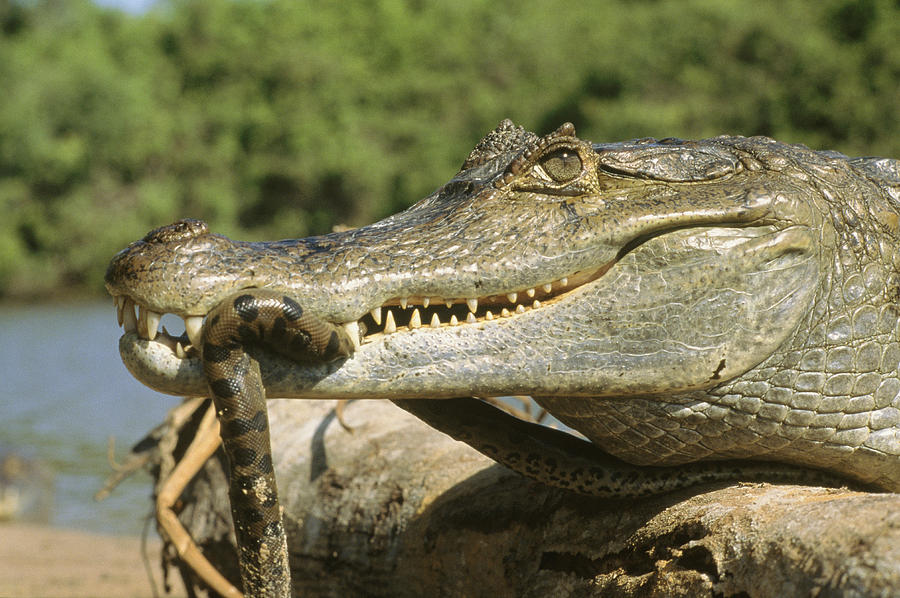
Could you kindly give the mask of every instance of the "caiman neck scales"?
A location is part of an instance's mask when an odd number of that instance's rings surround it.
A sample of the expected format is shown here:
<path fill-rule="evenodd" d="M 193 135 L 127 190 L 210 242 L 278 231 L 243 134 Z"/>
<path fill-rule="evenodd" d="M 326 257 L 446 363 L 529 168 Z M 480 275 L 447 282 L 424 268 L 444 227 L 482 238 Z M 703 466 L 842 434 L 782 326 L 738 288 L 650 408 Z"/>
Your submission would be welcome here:
<path fill-rule="evenodd" d="M 634 465 L 673 466 L 696 461 L 756 459 L 824 470 L 891 491 L 900 491 L 900 252 L 900 163 L 889 159 L 847 157 L 762 138 L 720 137 L 699 141 L 645 139 L 596 145 L 578 138 L 570 123 L 541 138 L 505 121 L 480 142 L 451 180 L 408 210 L 363 228 L 311 238 L 264 243 L 237 242 L 209 232 L 204 223 L 187 220 L 153 231 L 115 256 L 105 276 L 126 331 L 119 344 L 125 363 L 139 380 L 165 393 L 200 396 L 208 392 L 199 347 L 208 313 L 250 289 L 264 289 L 297 301 L 312 320 L 334 326 L 356 346 L 348 358 L 297 363 L 264 346 L 253 352 L 268 397 L 434 399 L 473 396 L 530 395 L 600 448 Z M 162 312 L 185 317 L 186 334 L 178 338 L 155 330 Z"/>

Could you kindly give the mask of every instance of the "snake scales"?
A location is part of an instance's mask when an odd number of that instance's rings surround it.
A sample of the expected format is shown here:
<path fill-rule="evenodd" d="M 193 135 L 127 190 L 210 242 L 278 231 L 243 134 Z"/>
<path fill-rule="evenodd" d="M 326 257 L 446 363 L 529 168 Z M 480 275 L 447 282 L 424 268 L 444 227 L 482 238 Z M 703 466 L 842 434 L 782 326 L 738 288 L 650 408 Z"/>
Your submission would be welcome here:
<path fill-rule="evenodd" d="M 350 354 L 352 346 L 349 338 L 337 327 L 306 314 L 296 301 L 279 293 L 263 290 L 248 290 L 224 301 L 210 313 L 203 333 L 202 354 L 204 369 L 220 422 L 223 442 L 230 467 L 229 493 L 238 547 L 244 591 L 249 596 L 290 596 L 290 578 L 288 565 L 286 536 L 281 516 L 272 459 L 265 396 L 258 363 L 252 356 L 252 349 L 265 347 L 297 361 L 329 360 Z"/>

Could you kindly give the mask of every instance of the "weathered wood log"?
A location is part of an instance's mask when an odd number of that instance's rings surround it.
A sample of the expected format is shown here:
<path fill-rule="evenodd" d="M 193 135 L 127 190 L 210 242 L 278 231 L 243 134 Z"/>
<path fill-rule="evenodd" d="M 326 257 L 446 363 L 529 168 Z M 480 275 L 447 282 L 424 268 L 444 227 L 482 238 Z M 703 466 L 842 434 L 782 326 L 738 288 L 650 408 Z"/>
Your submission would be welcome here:
<path fill-rule="evenodd" d="M 859 493 L 851 490 L 759 484 L 710 487 L 648 499 L 622 501 L 587 498 L 531 482 L 427 426 L 387 401 L 356 401 L 344 411 L 352 433 L 338 425 L 331 401 L 270 401 L 276 470 L 289 539 L 293 582 L 297 596 L 490 596 L 494 597 L 603 596 L 900 596 L 900 495 Z M 236 556 L 227 531 L 230 519 L 221 454 L 210 462 L 183 495 L 182 521 L 213 563 L 237 584 Z M 182 568 L 189 588 L 203 585 Z"/>

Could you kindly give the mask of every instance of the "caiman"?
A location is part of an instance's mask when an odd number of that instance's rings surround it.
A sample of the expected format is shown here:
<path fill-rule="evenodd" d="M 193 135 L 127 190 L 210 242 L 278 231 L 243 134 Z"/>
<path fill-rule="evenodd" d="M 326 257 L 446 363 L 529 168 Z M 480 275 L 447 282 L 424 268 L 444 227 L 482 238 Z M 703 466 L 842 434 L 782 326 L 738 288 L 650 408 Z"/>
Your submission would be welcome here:
<path fill-rule="evenodd" d="M 698 141 L 644 139 L 595 144 L 579 139 L 570 123 L 541 138 L 505 121 L 481 140 L 452 179 L 408 210 L 362 228 L 310 238 L 264 243 L 232 241 L 189 219 L 153 231 L 115 256 L 105 277 L 125 330 L 119 349 L 128 368 L 140 381 L 166 394 L 214 396 L 232 469 L 230 485 L 246 592 L 256 595 L 288 595 L 287 565 L 268 441 L 264 398 L 387 398 L 523 473 L 552 484 L 599 495 L 641 495 L 713 480 L 766 478 L 809 481 L 825 471 L 871 488 L 900 492 L 900 161 L 877 158 L 853 158 L 763 138 L 719 137 Z M 469 397 L 528 395 L 589 440 L 514 420 Z M 186 333 L 178 338 L 156 328 L 164 312 L 184 317 Z"/>

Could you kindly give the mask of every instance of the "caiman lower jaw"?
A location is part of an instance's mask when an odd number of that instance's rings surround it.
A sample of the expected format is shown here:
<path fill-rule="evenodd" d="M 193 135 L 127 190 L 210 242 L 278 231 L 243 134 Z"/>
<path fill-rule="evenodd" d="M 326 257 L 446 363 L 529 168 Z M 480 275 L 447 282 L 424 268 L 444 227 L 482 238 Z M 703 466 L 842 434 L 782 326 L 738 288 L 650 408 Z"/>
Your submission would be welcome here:
<path fill-rule="evenodd" d="M 372 342 L 386 335 L 418 329 L 479 325 L 494 320 L 511 318 L 550 305 L 566 294 L 600 277 L 611 267 L 611 263 L 599 268 L 577 272 L 557 280 L 529 288 L 476 298 L 453 298 L 413 296 L 394 298 L 371 310 L 360 319 L 343 323 L 352 339 L 360 344 Z M 180 359 L 196 355 L 200 342 L 205 316 L 183 316 L 185 333 L 177 337 L 159 326 L 163 315 L 135 302 L 132 298 L 124 295 L 114 295 L 118 323 L 126 333 L 135 332 L 140 338 L 156 342 L 169 348 Z"/>

